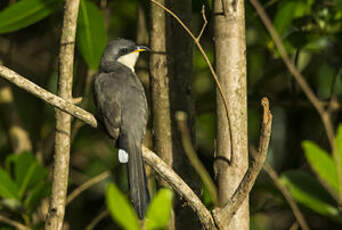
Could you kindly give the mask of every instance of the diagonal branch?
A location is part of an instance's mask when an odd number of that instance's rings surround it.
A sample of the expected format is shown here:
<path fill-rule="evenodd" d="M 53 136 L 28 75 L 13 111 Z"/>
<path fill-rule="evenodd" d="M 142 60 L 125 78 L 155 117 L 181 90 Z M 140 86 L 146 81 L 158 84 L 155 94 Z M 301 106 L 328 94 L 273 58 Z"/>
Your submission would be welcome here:
<path fill-rule="evenodd" d="M 76 197 L 89 188 L 105 179 L 111 175 L 110 171 L 105 171 L 90 179 L 78 187 L 69 194 L 66 201 L 66 205 L 70 204 Z"/>
<path fill-rule="evenodd" d="M 250 0 L 251 4 L 253 5 L 271 36 L 277 48 L 282 59 L 287 67 L 289 71 L 296 80 L 298 84 L 301 88 L 309 100 L 318 112 L 320 116 L 327 134 L 328 138 L 332 151 L 333 158 L 336 166 L 338 175 L 339 195 L 338 203 L 342 205 L 342 166 L 340 156 L 337 151 L 335 143 L 334 133 L 334 129 L 331 121 L 331 117 L 329 112 L 324 108 L 324 104 L 314 93 L 308 84 L 303 76 L 298 70 L 288 56 L 286 50 L 282 41 L 277 32 L 273 26 L 271 21 L 267 15 L 264 9 L 258 0 Z"/>
<path fill-rule="evenodd" d="M 147 164 L 149 164 L 153 169 L 155 171 L 177 192 L 181 197 L 185 198 L 190 206 L 198 216 L 200 220 L 206 229 L 211 229 L 215 228 L 214 222 L 211 214 L 198 197 L 193 191 L 171 168 L 154 153 L 145 147 L 143 147 L 143 156 Z"/>
<path fill-rule="evenodd" d="M 31 230 L 31 228 L 27 227 L 16 221 L 10 219 L 5 216 L 1 215 L 0 216 L 0 222 L 3 222 L 17 229 L 18 230 Z"/>
<path fill-rule="evenodd" d="M 271 132 L 272 122 L 272 115 L 269 109 L 269 103 L 268 98 L 264 97 L 261 102 L 263 109 L 263 117 L 261 125 L 259 144 L 257 152 L 252 150 L 252 159 L 249 166 L 248 170 L 239 185 L 235 192 L 224 208 L 217 208 L 213 210 L 213 214 L 216 224 L 220 229 L 227 225 L 230 221 L 236 212 L 248 195 L 254 184 L 256 179 L 260 172 L 265 161 L 267 155 Z"/>
<path fill-rule="evenodd" d="M 143 145 L 143 155 L 144 159 L 163 179 L 169 183 L 172 188 L 181 196 L 186 199 L 188 203 L 195 211 L 206 229 L 216 229 L 211 214 L 192 190 L 172 169 L 154 153 Z M 8 80 L 18 86 L 55 107 L 59 108 L 93 127 L 97 127 L 97 123 L 95 118 L 92 114 L 49 92 L 43 89 L 37 85 L 11 70 L 5 67 L 0 65 L 0 76 Z"/>
<path fill-rule="evenodd" d="M 17 73 L 13 71 L 2 65 L 0 65 L 0 74 L 1 76 L 17 86 L 23 89 L 37 97 L 57 108 L 83 121 L 93 127 L 97 128 L 97 122 L 94 116 L 81 108 L 75 105 L 70 102 L 63 99 L 33 83 Z"/>
<path fill-rule="evenodd" d="M 274 169 L 268 164 L 266 163 L 263 168 L 270 177 L 275 185 L 276 185 L 283 195 L 287 201 L 298 223 L 301 227 L 301 229 L 306 230 L 310 230 L 310 229 L 305 219 L 296 202 L 290 193 L 285 185 L 281 184 L 278 176 Z"/>

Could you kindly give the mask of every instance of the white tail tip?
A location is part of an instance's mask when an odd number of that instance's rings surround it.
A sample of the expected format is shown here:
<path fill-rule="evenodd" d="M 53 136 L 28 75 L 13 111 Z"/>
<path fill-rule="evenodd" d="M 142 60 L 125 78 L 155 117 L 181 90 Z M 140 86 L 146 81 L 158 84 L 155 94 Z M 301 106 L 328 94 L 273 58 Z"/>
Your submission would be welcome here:
<path fill-rule="evenodd" d="M 125 150 L 121 149 L 119 149 L 118 154 L 118 159 L 120 163 L 127 163 L 129 159 L 129 155 Z"/>

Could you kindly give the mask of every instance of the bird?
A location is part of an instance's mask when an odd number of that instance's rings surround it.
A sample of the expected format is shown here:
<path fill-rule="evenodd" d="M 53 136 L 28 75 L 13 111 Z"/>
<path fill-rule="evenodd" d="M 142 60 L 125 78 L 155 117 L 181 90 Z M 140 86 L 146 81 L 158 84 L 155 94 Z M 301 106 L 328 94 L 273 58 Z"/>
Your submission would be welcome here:
<path fill-rule="evenodd" d="M 143 85 L 135 72 L 134 67 L 141 51 L 151 51 L 148 47 L 137 44 L 130 40 L 120 38 L 114 40 L 107 44 L 101 58 L 98 72 L 94 78 L 94 100 L 97 110 L 97 116 L 109 137 L 113 142 L 114 146 L 118 148 L 118 159 L 120 163 L 127 163 L 130 198 L 134 208 L 138 215 L 139 219 L 143 219 L 145 215 L 150 199 L 147 183 L 145 169 L 142 154 L 142 143 L 145 135 L 148 118 L 148 112 L 147 101 Z"/>

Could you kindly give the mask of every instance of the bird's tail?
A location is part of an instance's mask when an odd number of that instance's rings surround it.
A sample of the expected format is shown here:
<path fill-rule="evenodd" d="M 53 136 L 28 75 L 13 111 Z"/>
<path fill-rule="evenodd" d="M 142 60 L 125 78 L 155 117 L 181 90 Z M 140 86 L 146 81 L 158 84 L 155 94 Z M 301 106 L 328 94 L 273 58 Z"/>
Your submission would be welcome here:
<path fill-rule="evenodd" d="M 139 219 L 143 219 L 147 210 L 149 204 L 150 198 L 147 186 L 147 182 L 142 154 L 141 145 L 134 143 L 128 143 L 128 152 L 129 156 L 128 163 L 128 176 L 130 193 L 130 197 L 134 207 L 138 215 Z"/>

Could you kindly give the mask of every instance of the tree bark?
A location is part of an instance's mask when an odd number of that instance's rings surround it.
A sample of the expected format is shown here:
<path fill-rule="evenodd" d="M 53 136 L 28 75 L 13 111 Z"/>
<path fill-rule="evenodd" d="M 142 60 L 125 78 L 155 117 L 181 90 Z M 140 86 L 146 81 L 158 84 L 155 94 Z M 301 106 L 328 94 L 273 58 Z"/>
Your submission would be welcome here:
<path fill-rule="evenodd" d="M 200 179 L 187 157 L 184 151 L 181 135 L 177 126 L 175 115 L 177 111 L 182 111 L 186 113 L 188 118 L 187 123 L 190 132 L 191 142 L 195 147 L 195 134 L 194 130 L 195 116 L 195 107 L 192 92 L 193 55 L 193 41 L 175 19 L 167 15 L 166 29 L 167 41 L 167 60 L 170 91 L 171 120 L 173 153 L 173 168 L 194 191 L 198 196 L 200 193 Z M 184 205 L 184 201 L 179 198 L 175 204 L 175 217 L 176 229 L 200 229 L 201 227 L 195 214 L 190 207 Z M 178 16 L 184 23 L 187 27 L 191 28 L 192 10 L 192 0 L 175 1 L 167 0 L 165 5 Z"/>
<path fill-rule="evenodd" d="M 227 203 L 239 184 L 245 173 L 248 167 L 247 128 L 246 70 L 246 59 L 245 54 L 246 50 L 245 37 L 244 0 L 214 0 L 214 36 L 216 71 L 228 102 L 229 117 L 232 127 L 229 127 L 229 123 L 227 117 L 227 113 L 222 102 L 221 96 L 217 92 L 217 125 L 216 156 L 214 166 L 217 181 L 219 189 L 219 203 L 221 207 Z M 232 220 L 224 229 L 234 229 L 245 230 L 249 229 L 249 214 L 248 199 L 246 199 L 235 215 Z M 232 132 L 232 139 L 230 136 L 229 132 Z"/>
<path fill-rule="evenodd" d="M 57 109 L 56 110 L 56 126 L 55 149 L 55 158 L 53 171 L 52 190 L 49 203 L 49 209 L 45 225 L 45 230 L 62 230 L 65 211 L 66 196 L 68 183 L 69 164 L 70 154 L 70 140 L 71 116 Z M 65 9 L 61 39 L 60 45 L 59 64 L 58 94 L 61 98 L 72 101 L 72 88 L 73 74 L 74 54 L 75 38 L 78 12 L 80 0 L 66 0 Z"/>
<path fill-rule="evenodd" d="M 151 4 L 151 19 L 150 42 L 151 49 L 153 50 L 150 57 L 150 86 L 151 96 L 153 131 L 153 135 L 154 149 L 162 159 L 171 167 L 173 163 L 173 152 L 171 128 L 170 102 L 169 95 L 169 79 L 167 63 L 166 46 L 166 19 L 164 10 L 152 3 Z M 174 215 L 172 210 L 171 221 L 170 219 L 169 229 L 174 229 Z M 165 181 L 160 181 L 164 186 L 168 186 Z M 160 0 L 160 4 L 165 4 L 165 0 Z"/>

